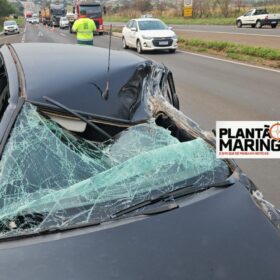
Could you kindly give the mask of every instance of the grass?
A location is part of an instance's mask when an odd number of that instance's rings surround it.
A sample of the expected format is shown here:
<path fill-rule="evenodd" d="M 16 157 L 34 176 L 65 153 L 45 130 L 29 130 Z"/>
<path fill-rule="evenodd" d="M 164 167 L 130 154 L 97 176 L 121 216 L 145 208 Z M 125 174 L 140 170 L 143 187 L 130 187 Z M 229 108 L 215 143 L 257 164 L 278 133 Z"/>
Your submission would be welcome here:
<path fill-rule="evenodd" d="M 280 50 L 271 48 L 259 47 L 243 45 L 234 43 L 219 41 L 210 41 L 195 39 L 188 39 L 184 37 L 180 37 L 178 42 L 179 48 L 195 52 L 201 52 L 209 54 L 216 55 L 236 60 L 252 63 L 264 65 L 276 68 L 280 68 Z M 113 27 L 111 31 L 121 33 L 122 28 L 118 27 Z"/>
<path fill-rule="evenodd" d="M 11 18 L 0 18 L 0 32 L 4 31 L 3 30 L 3 24 L 5 20 L 15 20 L 17 23 L 19 27 L 23 27 L 25 22 L 25 21 L 24 17 L 18 17 L 17 19 Z"/>
<path fill-rule="evenodd" d="M 167 24 L 197 25 L 235 25 L 236 18 L 192 18 L 174 17 L 170 17 L 160 16 L 159 18 L 165 22 Z M 107 22 L 126 22 L 130 20 L 131 19 L 130 17 L 120 16 L 104 16 L 104 21 Z"/>
<path fill-rule="evenodd" d="M 180 47 L 186 48 L 190 47 L 195 48 L 203 48 L 208 50 L 212 50 L 218 52 L 222 52 L 233 56 L 233 54 L 251 56 L 256 58 L 260 58 L 269 60 L 280 61 L 280 50 L 275 49 L 271 48 L 260 47 L 248 46 L 227 42 L 213 41 L 209 41 L 194 39 L 187 39 L 180 37 L 179 42 Z"/>
<path fill-rule="evenodd" d="M 271 67 L 280 68 L 280 50 L 271 48 L 249 46 L 238 44 L 226 42 L 214 41 L 209 41 L 194 39 L 188 39 L 181 37 L 179 39 L 179 47 L 183 49 L 200 52 L 205 52 L 211 54 L 218 55 L 232 59 L 252 63 L 254 63 L 271 66 Z"/>

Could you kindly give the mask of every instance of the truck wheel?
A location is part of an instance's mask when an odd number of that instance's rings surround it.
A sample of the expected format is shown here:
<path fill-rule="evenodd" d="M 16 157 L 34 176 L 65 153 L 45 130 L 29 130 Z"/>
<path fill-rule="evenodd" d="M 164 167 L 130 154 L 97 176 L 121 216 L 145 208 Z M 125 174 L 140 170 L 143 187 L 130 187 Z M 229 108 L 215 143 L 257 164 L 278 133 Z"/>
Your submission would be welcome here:
<path fill-rule="evenodd" d="M 258 28 L 262 28 L 262 25 L 260 20 L 259 19 L 256 23 L 256 27 Z"/>
<path fill-rule="evenodd" d="M 241 28 L 242 27 L 242 23 L 241 20 L 238 20 L 236 24 L 238 28 Z"/>
<path fill-rule="evenodd" d="M 277 26 L 277 24 L 271 24 L 271 28 L 276 28 Z"/>

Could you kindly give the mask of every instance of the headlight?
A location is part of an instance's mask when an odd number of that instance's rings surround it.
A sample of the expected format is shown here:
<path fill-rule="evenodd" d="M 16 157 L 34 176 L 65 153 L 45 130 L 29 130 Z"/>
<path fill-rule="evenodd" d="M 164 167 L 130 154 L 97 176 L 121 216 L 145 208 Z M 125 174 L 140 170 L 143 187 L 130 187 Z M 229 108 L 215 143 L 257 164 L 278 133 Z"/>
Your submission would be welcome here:
<path fill-rule="evenodd" d="M 142 35 L 142 38 L 148 40 L 154 39 L 152 38 L 154 37 L 144 35 Z"/>
<path fill-rule="evenodd" d="M 176 35 L 174 35 L 173 34 L 172 39 L 177 40 L 178 39 Z"/>

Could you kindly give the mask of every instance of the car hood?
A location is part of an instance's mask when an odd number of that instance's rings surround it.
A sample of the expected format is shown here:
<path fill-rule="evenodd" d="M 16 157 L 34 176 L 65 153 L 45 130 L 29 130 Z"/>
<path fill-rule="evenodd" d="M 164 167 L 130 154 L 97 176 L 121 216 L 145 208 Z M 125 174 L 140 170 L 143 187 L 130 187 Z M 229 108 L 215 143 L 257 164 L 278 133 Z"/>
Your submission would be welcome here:
<path fill-rule="evenodd" d="M 235 185 L 227 189 L 206 198 L 172 211 L 145 218 L 137 218 L 132 222 L 127 222 L 121 225 L 106 228 L 99 226 L 85 230 L 73 231 L 66 239 L 63 234 L 56 234 L 19 241 L 13 241 L 2 243 L 0 249 L 1 279 L 14 279 L 23 280 L 38 279 L 43 280 L 58 279 L 62 280 L 77 279 L 81 280 L 92 279 L 93 275 L 98 279 L 190 279 L 255 279 L 275 279 L 275 275 L 279 275 L 280 271 L 279 261 L 280 257 L 280 234 L 258 208 L 245 188 L 239 185 Z"/>
<path fill-rule="evenodd" d="M 171 37 L 175 35 L 175 33 L 171 30 L 167 29 L 169 30 L 152 30 L 140 31 L 140 34 L 143 35 L 152 37 L 156 38 L 167 37 Z"/>

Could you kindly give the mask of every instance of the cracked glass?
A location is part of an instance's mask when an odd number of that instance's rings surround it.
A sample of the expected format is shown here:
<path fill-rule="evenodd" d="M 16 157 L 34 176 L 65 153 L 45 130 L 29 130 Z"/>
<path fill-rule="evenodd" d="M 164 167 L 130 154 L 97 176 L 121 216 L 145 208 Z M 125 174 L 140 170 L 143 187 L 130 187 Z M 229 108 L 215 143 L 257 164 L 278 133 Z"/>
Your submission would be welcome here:
<path fill-rule="evenodd" d="M 103 143 L 95 143 L 84 139 L 68 131 L 37 111 L 37 107 L 25 102 L 16 122 L 4 150 L 0 164 L 0 237 L 6 237 L 39 232 L 50 229 L 62 229 L 69 226 L 87 224 L 96 221 L 106 221 L 116 212 L 147 199 L 175 189 L 186 184 L 197 186 L 206 185 L 223 180 L 229 176 L 229 170 L 227 164 L 223 161 L 216 158 L 215 151 L 205 141 L 200 138 L 185 142 L 181 142 L 171 135 L 170 131 L 156 125 L 154 118 L 146 123 L 133 126 L 124 130 L 110 141 Z"/>

